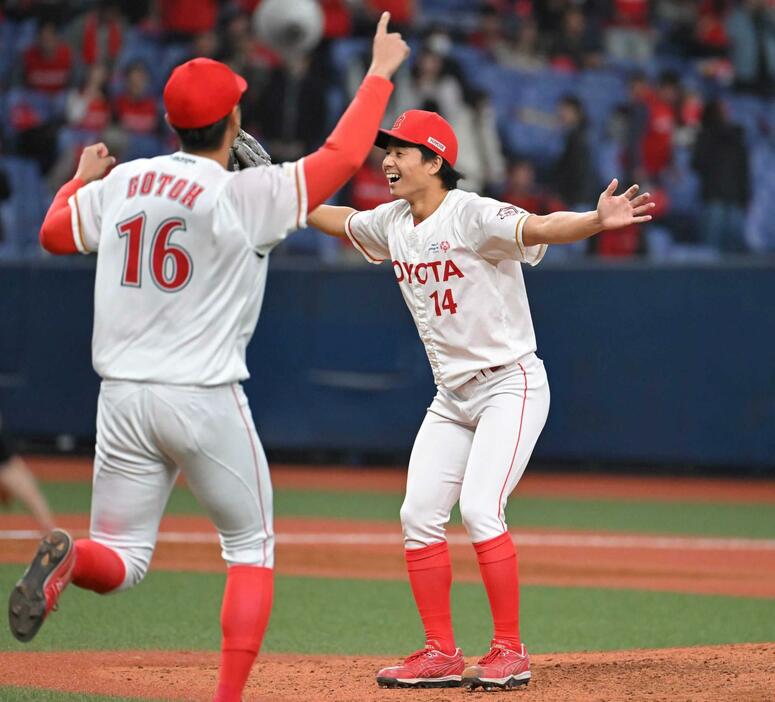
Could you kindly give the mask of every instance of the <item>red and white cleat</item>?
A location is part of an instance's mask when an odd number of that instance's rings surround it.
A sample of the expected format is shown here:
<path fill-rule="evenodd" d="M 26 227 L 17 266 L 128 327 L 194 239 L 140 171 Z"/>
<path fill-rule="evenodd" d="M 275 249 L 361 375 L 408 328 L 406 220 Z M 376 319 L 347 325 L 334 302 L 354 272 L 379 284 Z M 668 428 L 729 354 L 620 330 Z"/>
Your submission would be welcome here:
<path fill-rule="evenodd" d="M 416 651 L 406 658 L 401 665 L 381 669 L 377 674 L 377 682 L 380 687 L 387 688 L 430 688 L 459 687 L 461 683 L 461 675 L 465 666 L 464 658 L 460 649 L 456 649 L 453 654 L 447 654 L 438 649 L 436 642 L 431 641 L 426 644 L 425 648 Z"/>
<path fill-rule="evenodd" d="M 490 651 L 474 665 L 466 668 L 462 676 L 462 685 L 471 690 L 481 687 L 486 690 L 507 689 L 527 685 L 531 678 L 529 657 L 525 647 L 522 643 L 519 650 L 510 649 L 503 643 L 493 640 Z"/>
<path fill-rule="evenodd" d="M 42 539 L 32 562 L 14 588 L 9 599 L 9 624 L 13 636 L 20 641 L 28 642 L 36 635 L 47 615 L 54 609 L 63 590 L 69 584 L 75 563 L 75 552 L 71 536 L 63 530 L 55 529 Z"/>

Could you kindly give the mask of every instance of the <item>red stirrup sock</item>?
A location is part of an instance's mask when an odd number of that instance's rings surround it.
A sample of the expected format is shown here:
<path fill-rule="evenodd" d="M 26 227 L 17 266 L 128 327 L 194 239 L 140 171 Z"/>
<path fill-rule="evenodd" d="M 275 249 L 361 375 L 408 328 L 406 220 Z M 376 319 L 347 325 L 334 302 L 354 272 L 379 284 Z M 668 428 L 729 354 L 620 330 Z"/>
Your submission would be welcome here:
<path fill-rule="evenodd" d="M 273 570 L 269 568 L 237 565 L 229 567 L 221 612 L 222 641 L 219 680 L 214 702 L 240 702 L 242 692 L 261 645 L 270 616 L 273 594 Z"/>
<path fill-rule="evenodd" d="M 410 584 L 425 631 L 426 641 L 435 641 L 444 653 L 453 653 L 456 648 L 451 618 L 450 595 L 452 576 L 450 558 L 447 543 L 443 541 L 418 549 L 406 550 L 405 555 Z"/>
<path fill-rule="evenodd" d="M 74 542 L 75 556 L 75 563 L 72 575 L 72 583 L 76 586 L 102 594 L 110 592 L 121 586 L 125 579 L 126 571 L 124 562 L 114 550 L 97 542 L 87 539 L 79 539 Z"/>
<path fill-rule="evenodd" d="M 508 532 L 495 538 L 474 544 L 478 559 L 480 570 L 488 596 L 494 624 L 494 638 L 519 651 L 520 640 L 519 627 L 519 591 L 517 557 L 514 545 Z"/>

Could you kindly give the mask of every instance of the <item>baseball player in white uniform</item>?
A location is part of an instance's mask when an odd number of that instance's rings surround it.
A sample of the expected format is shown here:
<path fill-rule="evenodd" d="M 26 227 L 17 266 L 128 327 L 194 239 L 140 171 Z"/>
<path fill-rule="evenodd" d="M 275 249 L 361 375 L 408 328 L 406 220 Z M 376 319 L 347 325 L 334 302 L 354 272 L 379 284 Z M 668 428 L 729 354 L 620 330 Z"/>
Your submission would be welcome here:
<path fill-rule="evenodd" d="M 102 594 L 134 587 L 147 573 L 163 511 L 180 469 L 217 528 L 228 571 L 221 615 L 223 639 L 216 702 L 239 702 L 269 619 L 273 585 L 274 541 L 270 473 L 240 381 L 248 377 L 244 354 L 261 310 L 269 252 L 292 231 L 304 225 L 308 210 L 324 202 L 356 172 L 369 152 L 393 86 L 389 79 L 410 51 L 399 35 L 386 32 L 389 15 L 385 12 L 376 30 L 372 66 L 355 98 L 322 149 L 294 163 L 227 171 L 231 146 L 240 131 L 239 101 L 247 83 L 222 63 L 197 58 L 175 68 L 163 92 L 168 121 L 178 134 L 182 147 L 178 153 L 116 165 L 102 143 L 85 149 L 76 177 L 59 191 L 41 229 L 42 246 L 55 253 L 97 252 L 92 363 L 102 379 L 98 407 L 90 538 L 75 541 L 62 529 L 49 533 L 9 599 L 9 619 L 12 632 L 21 641 L 31 640 L 69 582 Z"/>
<path fill-rule="evenodd" d="M 409 580 L 425 630 L 426 644 L 397 666 L 380 669 L 376 681 L 384 687 L 477 687 L 506 689 L 529 683 L 529 658 L 519 632 L 518 573 L 516 551 L 505 522 L 505 505 L 522 475 L 545 422 L 549 406 L 549 389 L 543 363 L 539 358 L 520 264 L 538 265 L 548 246 L 580 240 L 598 232 L 650 220 L 650 195 L 637 195 L 637 185 L 615 197 L 616 180 L 601 194 L 596 211 L 584 213 L 559 212 L 539 217 L 506 203 L 456 189 L 457 140 L 451 126 L 436 113 L 412 109 L 399 116 L 391 130 L 380 131 L 375 144 L 386 149 L 382 167 L 396 200 L 369 211 L 323 206 L 309 215 L 308 222 L 330 235 L 346 236 L 370 263 L 390 262 L 427 354 L 438 390 L 417 436 L 410 459 L 405 500 L 400 510 Z M 456 646 L 450 614 L 451 569 L 444 529 L 456 501 L 476 552 L 493 616 L 494 632 L 490 651 L 473 666 L 466 668 L 461 650 Z"/>

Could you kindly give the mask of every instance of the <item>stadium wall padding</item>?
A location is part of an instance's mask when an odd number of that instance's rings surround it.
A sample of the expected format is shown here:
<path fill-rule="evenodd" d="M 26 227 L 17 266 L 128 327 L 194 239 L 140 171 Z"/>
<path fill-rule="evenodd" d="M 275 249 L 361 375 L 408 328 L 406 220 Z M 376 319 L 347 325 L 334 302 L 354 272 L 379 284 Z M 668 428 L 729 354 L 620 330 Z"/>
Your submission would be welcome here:
<path fill-rule="evenodd" d="M 542 267 L 525 271 L 539 351 L 548 369 L 552 398 L 549 420 L 534 455 L 542 460 L 647 462 L 775 468 L 775 267 L 763 265 L 697 266 L 583 263 L 573 267 Z M 427 360 L 389 267 L 348 269 L 276 262 L 271 265 L 264 308 L 247 360 L 253 376 L 245 384 L 262 441 L 268 449 L 407 452 L 434 392 Z M 93 262 L 45 261 L 0 265 L 0 411 L 9 430 L 23 436 L 93 436 L 98 380 L 90 365 Z"/>

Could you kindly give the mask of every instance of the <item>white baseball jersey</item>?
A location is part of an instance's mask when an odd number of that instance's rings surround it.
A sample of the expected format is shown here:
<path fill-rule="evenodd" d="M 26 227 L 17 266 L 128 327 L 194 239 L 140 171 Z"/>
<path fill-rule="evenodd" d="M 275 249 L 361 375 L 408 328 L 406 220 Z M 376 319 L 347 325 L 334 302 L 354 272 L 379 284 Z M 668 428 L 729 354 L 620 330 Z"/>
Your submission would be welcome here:
<path fill-rule="evenodd" d="M 373 264 L 390 259 L 403 296 L 412 314 L 430 362 L 436 384 L 451 389 L 458 388 L 482 369 L 508 364 L 536 350 L 536 342 L 520 263 L 539 264 L 547 246 L 524 247 L 521 231 L 529 214 L 513 205 L 456 189 L 449 192 L 437 210 L 424 221 L 415 226 L 408 201 L 400 200 L 382 205 L 372 210 L 353 213 L 347 220 L 346 231 L 354 246 Z"/>
<path fill-rule="evenodd" d="M 150 159 L 140 159 L 118 166 L 106 177 L 80 188 L 69 200 L 73 234 L 77 248 L 84 253 L 99 251 L 95 285 L 95 313 L 92 351 L 94 368 L 102 378 L 171 384 L 214 386 L 249 378 L 244 352 L 257 324 L 265 287 L 269 251 L 291 231 L 305 225 L 307 207 L 303 162 L 247 169 L 236 173 L 227 171 L 211 159 L 179 152 Z"/>

